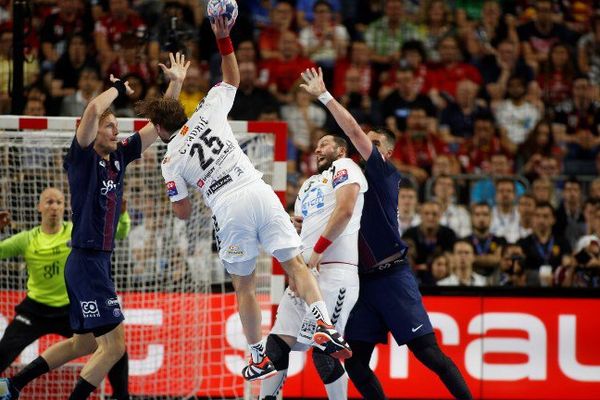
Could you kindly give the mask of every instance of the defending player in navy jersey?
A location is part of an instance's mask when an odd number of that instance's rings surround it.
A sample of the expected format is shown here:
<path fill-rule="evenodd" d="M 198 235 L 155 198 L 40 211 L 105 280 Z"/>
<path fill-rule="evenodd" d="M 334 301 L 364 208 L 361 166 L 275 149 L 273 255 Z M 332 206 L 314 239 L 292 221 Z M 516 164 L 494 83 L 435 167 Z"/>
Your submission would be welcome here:
<path fill-rule="evenodd" d="M 398 186 L 402 176 L 388 160 L 395 146 L 395 136 L 384 128 L 365 133 L 347 110 L 328 93 L 322 78 L 322 71 L 313 69 L 305 70 L 302 76 L 306 84 L 301 85 L 306 91 L 315 96 L 327 107 L 365 161 L 365 174 L 369 187 L 365 199 L 359 236 L 359 256 L 360 292 L 358 301 L 350 316 L 345 331 L 354 354 L 345 364 L 346 370 L 357 388 L 365 398 L 370 400 L 385 399 L 385 395 L 379 381 L 368 365 L 376 343 L 387 343 L 387 335 L 390 331 L 399 345 L 406 344 L 419 361 L 437 374 L 456 399 L 472 399 L 471 394 L 458 368 L 439 348 L 427 313 L 424 308 L 418 286 L 407 260 L 407 246 L 399 237 L 397 221 L 397 206 Z"/>
<path fill-rule="evenodd" d="M 277 372 L 266 354 L 261 331 L 261 312 L 255 293 L 255 266 L 260 246 L 280 261 L 298 295 L 307 302 L 312 313 L 317 316 L 318 326 L 315 336 L 329 342 L 335 356 L 342 359 L 350 356 L 351 352 L 346 342 L 333 327 L 317 283 L 300 256 L 300 240 L 287 214 L 272 188 L 262 180 L 262 173 L 254 168 L 253 164 L 240 147 L 227 120 L 227 116 L 233 104 L 240 78 L 237 62 L 229 34 L 230 28 L 223 17 L 210 22 L 222 57 L 222 81 L 210 90 L 188 121 L 179 101 L 148 100 L 141 103 L 138 109 L 157 126 L 159 137 L 169 145 L 161 167 L 175 215 L 183 219 L 189 218 L 192 211 L 192 205 L 188 192 L 188 185 L 202 193 L 204 201 L 212 210 L 219 247 L 219 256 L 231 276 L 236 295 L 239 312 L 251 357 L 242 374 L 246 380 L 263 379 Z"/>
<path fill-rule="evenodd" d="M 140 131 L 120 142 L 117 137 L 119 132 L 116 118 L 108 108 L 117 97 L 133 93 L 129 86 L 111 75 L 112 86 L 91 101 L 86 108 L 64 163 L 70 185 L 73 227 L 71 244 L 72 248 L 65 266 L 65 281 L 70 304 L 70 323 L 74 333 L 73 337 L 54 344 L 13 378 L 0 380 L 0 400 L 16 399 L 24 386 L 35 378 L 72 360 L 88 354 L 93 353 L 81 371 L 79 379 L 68 400 L 87 399 L 104 378 L 109 370 L 125 353 L 124 319 L 111 274 L 111 258 L 123 192 L 123 181 L 126 167 L 156 140 L 158 130 L 149 122 Z M 175 57 L 171 54 L 171 67 L 159 64 L 170 81 L 165 97 L 178 98 L 188 66 L 183 56 L 178 53 Z"/>

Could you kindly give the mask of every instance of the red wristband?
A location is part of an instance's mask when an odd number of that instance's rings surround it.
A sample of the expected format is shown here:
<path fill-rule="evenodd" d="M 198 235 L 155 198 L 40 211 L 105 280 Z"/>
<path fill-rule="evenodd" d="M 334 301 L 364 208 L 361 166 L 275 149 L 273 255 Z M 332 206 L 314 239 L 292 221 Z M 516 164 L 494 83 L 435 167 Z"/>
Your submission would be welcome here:
<path fill-rule="evenodd" d="M 313 251 L 319 254 L 322 254 L 332 243 L 332 241 L 322 236 L 320 236 L 313 249 Z"/>
<path fill-rule="evenodd" d="M 218 47 L 221 55 L 224 56 L 231 54 L 234 51 L 232 42 L 229 36 L 227 37 L 218 39 L 217 42 Z"/>

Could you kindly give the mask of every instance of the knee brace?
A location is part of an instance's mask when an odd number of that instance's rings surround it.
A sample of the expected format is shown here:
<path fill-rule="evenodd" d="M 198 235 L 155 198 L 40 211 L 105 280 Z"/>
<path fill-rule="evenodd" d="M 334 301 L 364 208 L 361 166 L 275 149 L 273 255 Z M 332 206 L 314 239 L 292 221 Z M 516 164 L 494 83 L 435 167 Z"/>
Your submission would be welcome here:
<path fill-rule="evenodd" d="M 338 379 L 343 375 L 345 371 L 340 361 L 332 357 L 321 350 L 317 348 L 313 348 L 312 356 L 315 367 L 319 373 L 320 377 L 324 384 L 328 384 L 334 382 Z"/>
<path fill-rule="evenodd" d="M 279 371 L 287 369 L 289 364 L 289 354 L 291 350 L 287 343 L 277 335 L 271 334 L 267 337 L 266 346 L 266 353 L 269 358 L 277 370 Z"/>

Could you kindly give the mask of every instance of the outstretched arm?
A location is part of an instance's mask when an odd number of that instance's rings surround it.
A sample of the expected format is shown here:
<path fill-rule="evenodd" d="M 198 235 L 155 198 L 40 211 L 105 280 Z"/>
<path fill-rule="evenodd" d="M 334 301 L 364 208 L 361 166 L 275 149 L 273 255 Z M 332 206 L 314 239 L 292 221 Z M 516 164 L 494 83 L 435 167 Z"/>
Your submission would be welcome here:
<path fill-rule="evenodd" d="M 222 61 L 221 66 L 222 70 L 223 82 L 227 83 L 238 88 L 240 81 L 240 75 L 236 58 L 232 43 L 230 37 L 230 28 L 227 24 L 226 18 L 224 16 L 219 18 L 215 18 L 213 22 L 211 22 L 211 26 L 217 40 L 217 44 L 221 55 Z"/>
<path fill-rule="evenodd" d="M 326 106 L 333 116 L 338 124 L 349 138 L 360 154 L 366 161 L 371 155 L 373 146 L 367 135 L 362 129 L 352 115 L 335 99 L 330 95 L 325 86 L 323 79 L 322 69 L 318 68 L 318 73 L 313 67 L 300 74 L 306 83 L 300 86 L 313 96 L 317 96 L 322 103 Z"/>
<path fill-rule="evenodd" d="M 90 101 L 84 112 L 79 125 L 77 128 L 76 137 L 78 144 L 83 148 L 88 147 L 94 140 L 96 136 L 101 115 L 109 108 L 112 103 L 119 95 L 132 94 L 133 90 L 129 87 L 128 83 L 116 78 L 111 73 L 110 80 L 113 84 L 111 87 Z"/>
<path fill-rule="evenodd" d="M 185 62 L 185 55 L 181 53 L 177 52 L 174 56 L 173 53 L 169 53 L 170 63 L 170 67 L 168 68 L 162 63 L 159 65 L 163 72 L 170 82 L 166 92 L 165 91 L 164 98 L 169 98 L 178 99 L 182 88 L 183 83 L 190 65 L 190 61 Z M 148 148 L 156 139 L 158 134 L 153 124 L 149 122 L 141 129 L 139 131 L 142 143 L 142 152 Z"/>

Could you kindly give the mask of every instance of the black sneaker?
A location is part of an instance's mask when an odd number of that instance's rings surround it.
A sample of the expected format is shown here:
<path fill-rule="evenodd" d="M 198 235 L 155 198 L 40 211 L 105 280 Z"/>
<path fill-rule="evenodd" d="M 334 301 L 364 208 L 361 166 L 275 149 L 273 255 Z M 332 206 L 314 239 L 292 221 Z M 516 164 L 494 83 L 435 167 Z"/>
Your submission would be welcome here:
<path fill-rule="evenodd" d="M 15 400 L 19 398 L 19 392 L 11 383 L 10 379 L 6 378 L 0 378 L 0 400 Z"/>
<path fill-rule="evenodd" d="M 319 345 L 324 348 L 324 352 L 339 360 L 343 360 L 352 357 L 352 352 L 349 346 L 342 336 L 336 331 L 333 325 L 329 325 L 318 319 L 316 331 L 313 336 L 313 340 Z"/>
<path fill-rule="evenodd" d="M 242 374 L 245 380 L 249 381 L 260 380 L 265 379 L 277 373 L 277 371 L 272 363 L 269 358 L 265 355 L 263 359 L 260 363 L 255 363 L 250 356 L 250 361 L 248 365 L 242 369 Z"/>

